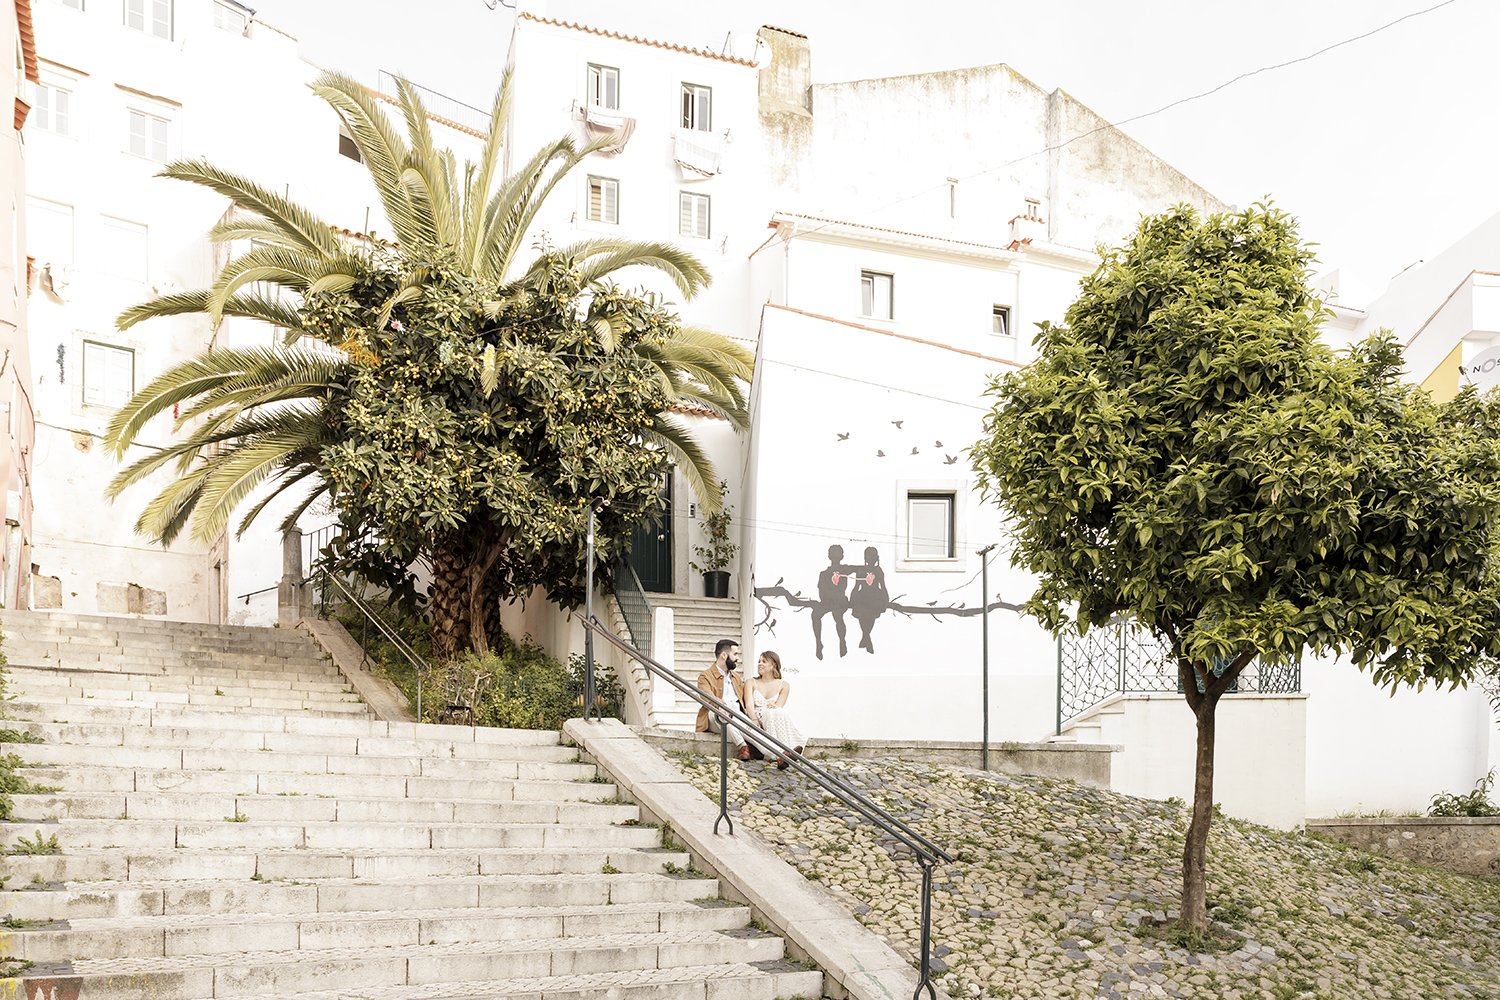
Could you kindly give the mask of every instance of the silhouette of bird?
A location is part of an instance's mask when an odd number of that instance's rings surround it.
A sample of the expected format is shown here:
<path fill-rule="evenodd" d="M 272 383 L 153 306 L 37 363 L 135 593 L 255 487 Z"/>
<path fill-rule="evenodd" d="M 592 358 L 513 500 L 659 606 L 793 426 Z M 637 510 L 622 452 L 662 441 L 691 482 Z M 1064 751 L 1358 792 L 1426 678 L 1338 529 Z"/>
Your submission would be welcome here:
<path fill-rule="evenodd" d="M 837 434 L 837 439 L 840 441 L 845 441 L 849 440 L 850 436 L 850 432 L 843 432 Z"/>
<path fill-rule="evenodd" d="M 783 584 L 785 578 L 784 576 L 779 578 L 773 586 L 779 586 Z"/>
<path fill-rule="evenodd" d="M 876 455 L 877 458 L 881 458 L 886 457 L 885 451 L 881 450 L 877 450 Z"/>
<path fill-rule="evenodd" d="M 939 448 L 944 447 L 943 443 L 939 440 L 934 441 L 934 447 Z"/>
<path fill-rule="evenodd" d="M 914 446 L 911 450 L 910 454 L 915 455 L 919 454 L 919 449 Z"/>
<path fill-rule="evenodd" d="M 896 429 L 901 430 L 904 422 L 903 420 L 902 420 L 892 420 L 891 422 Z"/>
<path fill-rule="evenodd" d="M 956 456 L 945 454 L 945 458 L 944 465 L 951 465 L 955 464 L 958 460 Z"/>

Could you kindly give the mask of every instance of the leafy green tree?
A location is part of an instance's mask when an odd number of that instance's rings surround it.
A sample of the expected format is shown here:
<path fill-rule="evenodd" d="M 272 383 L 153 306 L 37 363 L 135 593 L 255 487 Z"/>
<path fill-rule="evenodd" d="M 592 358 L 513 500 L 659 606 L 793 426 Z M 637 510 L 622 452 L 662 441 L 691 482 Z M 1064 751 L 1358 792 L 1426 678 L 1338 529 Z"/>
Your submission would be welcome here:
<path fill-rule="evenodd" d="M 1296 238 L 1294 221 L 1278 209 L 1260 206 L 1201 219 L 1187 207 L 1144 220 L 1130 242 L 1106 254 L 1059 326 L 1041 324 L 1037 363 L 992 384 L 993 407 L 972 455 L 983 489 L 1001 504 L 1015 533 L 1014 562 L 1040 578 L 1027 610 L 1051 629 L 1097 627 L 1123 614 L 1155 632 L 1171 650 L 1197 729 L 1194 800 L 1183 856 L 1182 921 L 1195 930 L 1206 927 L 1205 852 L 1212 812 L 1216 705 L 1243 670 L 1258 658 L 1279 660 L 1344 653 L 1384 685 L 1460 685 L 1500 655 L 1500 442 L 1497 403 L 1467 391 L 1445 406 L 1401 381 L 1402 355 L 1387 334 L 1335 354 L 1317 339 L 1323 309 L 1308 285 L 1310 253 Z"/>
<path fill-rule="evenodd" d="M 163 296 L 127 310 L 118 321 L 122 329 L 155 317 L 189 314 L 257 319 L 288 331 L 284 347 L 249 350 L 213 350 L 163 372 L 118 411 L 109 429 L 109 443 L 120 456 L 149 420 L 178 407 L 180 442 L 122 469 L 109 489 L 111 497 L 167 465 L 179 477 L 149 503 L 135 525 L 146 536 L 166 544 L 185 530 L 208 541 L 225 531 L 236 507 L 269 482 L 268 494 L 245 514 L 240 532 L 287 488 L 306 489 L 287 524 L 321 496 L 340 492 L 327 458 L 359 428 L 329 408 L 346 404 L 352 387 L 401 379 L 382 349 L 431 376 L 461 413 L 470 405 L 449 375 L 459 371 L 484 393 L 495 393 L 507 379 L 526 375 L 506 360 L 517 343 L 539 349 L 538 316 L 556 319 L 557 348 L 577 347 L 582 333 L 556 309 L 538 310 L 541 296 L 559 293 L 587 317 L 589 350 L 614 357 L 632 374 L 644 367 L 656 383 L 657 405 L 622 439 L 675 460 L 710 508 L 717 502 L 714 466 L 672 410 L 679 405 L 716 412 L 742 428 L 748 423 L 744 390 L 753 362 L 747 351 L 717 334 L 683 327 L 656 303 L 618 292 L 609 278 L 626 267 L 645 266 L 667 273 L 685 298 L 707 284 L 708 274 L 694 258 L 666 244 L 595 238 L 522 260 L 525 236 L 544 200 L 570 170 L 600 146 L 562 138 L 538 151 L 517 173 L 501 175 L 502 141 L 511 103 L 508 76 L 496 96 L 489 133 L 476 163 L 463 163 L 435 145 L 425 110 L 412 87 L 398 84 L 404 138 L 365 87 L 346 77 L 327 73 L 313 85 L 353 136 L 398 241 L 394 247 L 342 236 L 308 209 L 261 185 L 198 160 L 170 164 L 162 175 L 209 188 L 229 198 L 237 209 L 209 234 L 215 241 L 252 247 L 228 261 L 211 288 Z M 426 552 L 434 578 L 435 649 L 456 652 L 464 635 L 483 643 L 483 631 L 455 595 L 486 591 L 498 559 L 482 532 L 469 535 L 444 519 L 475 511 L 464 503 L 418 520 L 436 533 Z M 391 541 L 378 553 L 365 548 L 358 556 L 393 572 L 411 526 L 381 522 L 377 509 L 354 504 L 346 526 Z M 510 572 L 483 599 L 514 592 L 510 581 L 549 580 L 570 594 L 552 562 L 528 574 L 514 557 Z M 388 345 L 390 322 L 418 337 L 432 335 L 425 354 L 406 337 Z M 540 560 L 540 550 L 503 531 L 499 541 Z M 470 540 L 457 547 L 437 541 L 444 537 Z M 583 355 L 558 354 L 566 368 Z"/>

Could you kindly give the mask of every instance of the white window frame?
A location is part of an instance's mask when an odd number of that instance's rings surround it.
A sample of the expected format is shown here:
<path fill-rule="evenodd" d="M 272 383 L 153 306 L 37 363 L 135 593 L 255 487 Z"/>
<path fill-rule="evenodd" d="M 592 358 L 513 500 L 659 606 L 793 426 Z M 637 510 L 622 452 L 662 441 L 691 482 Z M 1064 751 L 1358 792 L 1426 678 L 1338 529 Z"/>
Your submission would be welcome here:
<path fill-rule="evenodd" d="M 73 88 L 51 78 L 45 78 L 31 86 L 31 111 L 27 123 L 35 124 L 37 128 L 60 136 L 69 137 L 74 136 L 75 100 L 76 95 Z M 56 127 L 59 102 L 66 106 L 60 115 L 64 123 L 62 128 Z M 43 115 L 46 119 L 46 125 L 41 120 Z"/>
<path fill-rule="evenodd" d="M 123 0 L 122 7 L 123 12 L 122 21 L 127 29 L 139 31 L 143 34 L 169 41 L 173 40 L 175 33 L 175 0 Z M 165 23 L 159 15 L 165 10 Z M 132 18 L 138 19 L 139 23 L 133 25 Z"/>
<path fill-rule="evenodd" d="M 679 235 L 692 238 L 707 239 L 711 238 L 711 197 L 706 193 L 686 191 L 679 191 Z"/>
<path fill-rule="evenodd" d="M 127 104 L 127 123 L 125 152 L 156 162 L 167 163 L 172 156 L 174 118 L 163 109 Z M 136 135 L 135 124 L 137 117 L 141 120 L 143 128 L 140 136 L 141 148 L 136 150 Z M 156 134 L 159 126 L 160 135 Z"/>
<path fill-rule="evenodd" d="M 590 107 L 606 111 L 618 111 L 620 107 L 620 71 L 617 67 L 596 63 L 589 63 L 587 67 L 587 100 Z M 614 99 L 612 103 L 608 101 L 611 81 L 613 85 Z"/>
<path fill-rule="evenodd" d="M 997 338 L 1014 341 L 1015 333 L 1012 324 L 1012 313 L 1009 306 L 998 304 L 994 304 L 992 310 L 991 335 Z M 1000 320 L 1001 330 L 995 329 L 997 319 Z"/>
<path fill-rule="evenodd" d="M 705 85 L 682 82 L 680 94 L 681 109 L 680 124 L 682 128 L 690 130 L 708 132 L 712 131 L 712 88 Z"/>
<path fill-rule="evenodd" d="M 86 8 L 86 0 L 59 0 L 61 6 L 83 12 Z"/>
<path fill-rule="evenodd" d="M 860 314 L 862 318 L 889 322 L 894 320 L 894 273 L 866 269 L 862 269 L 860 274 L 861 286 Z M 878 310 L 882 303 L 878 294 L 883 279 L 885 287 L 884 301 L 885 311 L 883 315 Z"/>
<path fill-rule="evenodd" d="M 586 199 L 585 216 L 589 222 L 607 225 L 619 225 L 619 179 L 597 175 L 587 175 L 585 195 Z M 595 206 L 594 191 L 597 183 L 600 192 L 598 216 L 595 215 Z"/>
<path fill-rule="evenodd" d="M 93 262 L 98 273 L 106 275 L 116 280 L 141 285 L 149 284 L 151 270 L 150 265 L 150 235 L 149 226 L 126 219 L 102 215 L 98 219 L 101 227 L 112 227 L 120 231 L 140 235 L 142 244 L 140 268 L 129 273 L 122 273 L 121 269 L 114 268 L 104 261 L 98 259 Z M 105 241 L 101 239 L 95 242 L 99 252 L 104 252 Z"/>
<path fill-rule="evenodd" d="M 243 37 L 248 34 L 250 22 L 250 14 L 245 9 L 234 4 L 222 2 L 215 0 L 213 18 L 214 27 Z M 227 18 L 235 19 L 226 23 Z"/>
<path fill-rule="evenodd" d="M 73 205 L 29 195 L 26 200 L 27 216 L 28 254 L 37 258 L 39 264 L 53 264 L 63 267 L 73 266 L 76 253 L 76 211 Z M 36 246 L 32 239 L 43 227 L 36 225 L 37 212 L 50 214 L 55 218 L 66 223 L 66 256 L 59 255 L 52 249 Z"/>
<path fill-rule="evenodd" d="M 950 480 L 901 480 L 896 483 L 897 533 L 898 537 L 896 567 L 900 571 L 923 572 L 962 572 L 966 565 L 965 553 L 962 549 L 966 524 L 963 499 L 968 495 L 968 485 L 965 481 Z M 947 540 L 947 555 L 911 554 L 911 507 L 913 500 L 919 500 L 941 497 L 949 502 L 949 536 Z"/>
<path fill-rule="evenodd" d="M 81 399 L 84 406 L 116 409 L 125 404 L 134 394 L 136 381 L 136 354 L 135 349 L 84 338 L 81 347 Z M 122 387 L 112 384 L 113 364 L 122 364 L 128 359 L 129 368 L 128 385 Z M 98 380 L 91 385 L 91 377 Z"/>

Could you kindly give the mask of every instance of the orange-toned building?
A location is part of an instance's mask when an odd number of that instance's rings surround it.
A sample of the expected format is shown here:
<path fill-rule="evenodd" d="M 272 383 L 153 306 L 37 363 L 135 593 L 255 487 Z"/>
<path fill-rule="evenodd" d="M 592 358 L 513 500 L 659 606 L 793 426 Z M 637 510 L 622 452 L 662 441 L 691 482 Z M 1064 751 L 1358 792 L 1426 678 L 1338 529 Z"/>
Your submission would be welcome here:
<path fill-rule="evenodd" d="M 5 77 L 5 102 L 13 106 L 13 121 L 0 162 L 0 209 L 4 235 L 0 242 L 0 482 L 4 483 L 4 530 L 0 540 L 0 605 L 9 608 L 27 607 L 33 505 L 31 479 L 35 429 L 27 324 L 27 314 L 32 270 L 25 249 L 26 151 L 21 129 L 30 111 L 27 82 L 37 83 L 38 69 L 32 23 L 31 0 L 14 0 L 3 5 L 0 27 L 6 50 L 15 53 L 15 74 Z"/>

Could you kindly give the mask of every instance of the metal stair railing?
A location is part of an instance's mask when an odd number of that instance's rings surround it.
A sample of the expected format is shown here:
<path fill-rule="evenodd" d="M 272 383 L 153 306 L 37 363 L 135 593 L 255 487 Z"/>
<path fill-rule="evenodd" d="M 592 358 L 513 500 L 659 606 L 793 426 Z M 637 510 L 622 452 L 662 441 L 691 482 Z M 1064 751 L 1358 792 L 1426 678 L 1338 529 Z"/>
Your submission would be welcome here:
<path fill-rule="evenodd" d="M 359 611 L 364 620 L 363 625 L 367 628 L 372 626 L 406 659 L 413 669 L 416 679 L 417 723 L 424 722 L 423 683 L 424 674 L 431 672 L 431 664 L 413 649 L 373 606 L 359 596 L 336 574 L 329 572 L 326 566 L 320 566 L 320 574 L 322 596 L 320 604 L 326 618 L 327 604 L 327 593 L 330 586 L 340 594 L 346 603 Z M 365 653 L 366 642 L 360 641 L 362 657 Z"/>
<path fill-rule="evenodd" d="M 614 595 L 631 633 L 634 645 L 648 655 L 653 653 L 653 608 L 633 567 L 622 557 L 616 564 L 614 575 Z"/>
<path fill-rule="evenodd" d="M 752 722 L 745 714 L 692 685 L 640 650 L 616 636 L 589 609 L 584 622 L 590 638 L 596 635 L 716 716 L 720 722 L 720 766 L 719 813 L 712 831 L 717 835 L 721 823 L 726 823 L 729 835 L 735 832 L 728 811 L 728 731 L 731 725 L 747 736 L 752 733 L 756 746 L 768 746 L 810 780 L 911 851 L 921 869 L 921 921 L 919 978 L 914 1000 L 926 990 L 930 1000 L 936 1000 L 936 990 L 931 979 L 931 893 L 933 868 L 940 862 L 953 862 L 948 853 L 895 817 L 840 778 L 816 764 Z M 592 691 L 594 667 L 590 642 L 586 659 L 585 691 Z M 591 710 L 595 721 L 600 719 L 597 704 L 586 698 L 583 718 L 588 721 Z"/>

